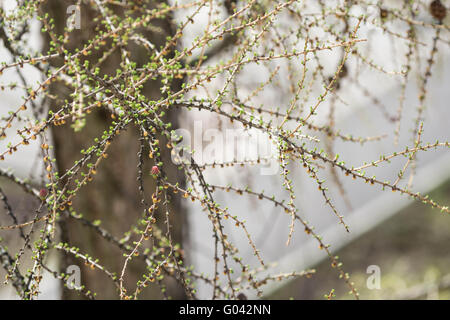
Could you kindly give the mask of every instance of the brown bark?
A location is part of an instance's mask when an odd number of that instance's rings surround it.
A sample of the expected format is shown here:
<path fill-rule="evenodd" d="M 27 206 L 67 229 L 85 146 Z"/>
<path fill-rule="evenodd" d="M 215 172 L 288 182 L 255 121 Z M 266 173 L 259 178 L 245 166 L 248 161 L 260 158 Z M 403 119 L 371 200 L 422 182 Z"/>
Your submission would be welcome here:
<path fill-rule="evenodd" d="M 80 191 L 73 203 L 73 208 L 89 220 L 101 220 L 103 227 L 119 238 L 137 222 L 145 209 L 141 202 L 137 179 L 138 167 L 139 133 L 136 127 L 131 126 L 114 139 L 108 151 L 108 157 L 100 166 L 94 180 Z M 112 119 L 106 110 L 99 109 L 86 116 L 86 125 L 81 132 L 74 132 L 69 124 L 52 128 L 55 147 L 55 154 L 59 172 L 62 173 L 73 165 L 75 161 L 81 157 L 80 150 L 91 146 L 95 137 L 100 137 L 105 129 L 110 125 Z M 61 240 L 77 247 L 97 259 L 111 271 L 120 275 L 124 260 L 123 253 L 90 229 L 70 219 L 64 218 L 61 222 Z M 71 264 L 80 265 L 82 272 L 82 282 L 88 289 L 98 293 L 98 299 L 114 299 L 118 297 L 117 290 L 113 283 L 106 276 L 83 265 L 79 260 L 66 256 L 60 270 Z M 72 31 L 75 36 L 66 49 L 73 52 L 93 37 L 93 33 L 98 22 L 94 22 L 94 9 L 83 5 L 81 13 L 82 21 L 81 30 Z M 66 24 L 66 9 L 71 3 L 58 0 L 47 1 L 43 9 L 55 20 L 56 28 L 61 35 Z M 181 204 L 174 199 L 171 202 L 173 215 L 177 219 L 172 221 L 173 229 L 172 238 L 175 243 L 181 243 L 183 239 L 183 227 L 186 223 L 179 212 Z M 126 287 L 134 290 L 136 283 L 145 272 L 145 266 L 142 260 L 134 259 L 129 267 L 125 281 Z M 172 34 L 173 30 L 169 17 L 159 22 L 164 34 L 153 34 L 149 31 L 144 31 L 151 41 L 158 46 L 164 43 L 166 36 Z M 119 68 L 121 50 L 117 50 L 102 66 L 102 72 L 112 74 Z M 168 295 L 180 299 L 185 298 L 184 292 L 173 280 L 166 280 Z M 154 180 L 147 174 L 151 166 L 148 162 L 144 168 L 144 182 L 147 195 L 154 191 Z M 159 287 L 155 285 L 144 290 L 139 298 L 162 298 Z M 136 47 L 131 49 L 133 60 L 143 64 L 147 58 L 147 53 Z M 157 99 L 159 95 L 159 84 L 154 81 L 153 85 L 146 85 L 145 96 Z M 62 84 L 56 83 L 50 90 L 63 98 L 66 91 Z M 76 299 L 80 297 L 74 292 L 65 288 L 63 295 L 63 299 Z M 167 115 L 175 128 L 177 115 L 170 111 Z M 181 181 L 178 171 L 166 172 L 177 181 Z M 54 103 L 50 108 L 55 110 L 61 107 Z M 174 84 L 174 89 L 181 88 L 181 82 Z M 163 158 L 170 159 L 170 154 L 162 154 Z M 98 56 L 89 58 L 95 60 Z"/>

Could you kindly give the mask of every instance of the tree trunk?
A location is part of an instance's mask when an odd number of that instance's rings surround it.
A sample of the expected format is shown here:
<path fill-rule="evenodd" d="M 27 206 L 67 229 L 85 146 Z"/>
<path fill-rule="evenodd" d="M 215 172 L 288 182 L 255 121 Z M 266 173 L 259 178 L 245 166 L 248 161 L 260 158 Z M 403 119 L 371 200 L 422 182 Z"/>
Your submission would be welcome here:
<path fill-rule="evenodd" d="M 109 231 L 119 239 L 137 223 L 145 209 L 141 202 L 137 178 L 138 153 L 140 148 L 139 133 L 136 127 L 129 126 L 127 130 L 114 139 L 108 151 L 108 159 L 102 162 L 93 181 L 81 189 L 73 203 L 73 208 L 87 219 L 93 221 L 98 219 L 102 221 L 101 226 Z M 80 157 L 80 151 L 92 145 L 95 137 L 101 137 L 104 130 L 108 128 L 112 120 L 109 111 L 99 108 L 86 116 L 86 126 L 80 131 L 75 133 L 69 124 L 53 127 L 53 136 L 55 147 L 55 155 L 60 176 L 77 161 Z M 62 241 L 79 248 L 94 258 L 98 258 L 100 263 L 119 276 L 124 262 L 123 252 L 90 229 L 67 217 L 61 219 Z M 117 287 L 104 274 L 92 270 L 73 257 L 65 255 L 61 267 L 62 272 L 70 264 L 80 265 L 82 282 L 88 289 L 98 293 L 98 299 L 113 299 L 118 297 Z M 72 53 L 93 38 L 98 22 L 94 22 L 94 15 L 98 15 L 94 8 L 87 6 L 81 6 L 81 29 L 72 31 L 71 40 L 66 48 Z M 43 8 L 54 20 L 58 34 L 63 34 L 68 16 L 65 11 L 71 3 L 58 0 L 50 0 Z M 145 274 L 145 265 L 142 260 L 134 259 L 127 270 L 126 287 L 134 289 L 138 280 Z M 163 34 L 153 34 L 149 31 L 142 31 L 157 47 L 165 42 L 166 36 L 173 34 L 173 27 L 169 17 L 159 21 Z M 182 244 L 184 229 L 186 225 L 182 214 L 172 214 L 177 219 L 172 221 L 172 238 L 174 242 Z M 120 50 L 116 50 L 104 63 L 101 69 L 101 73 L 114 74 L 120 63 Z M 176 299 L 186 298 L 184 292 L 175 281 L 167 278 L 166 283 L 168 295 Z M 143 169 L 146 194 L 153 192 L 155 185 L 154 180 L 148 175 L 151 165 L 147 162 Z M 139 298 L 162 298 L 158 285 L 153 285 L 143 291 Z M 133 48 L 131 60 L 141 64 L 148 58 L 147 53 L 140 48 Z M 160 84 L 154 81 L 152 85 L 146 85 L 145 95 L 158 100 Z M 51 87 L 51 92 L 70 101 L 65 89 L 61 83 L 56 83 Z M 76 299 L 80 296 L 72 290 L 64 288 L 63 299 Z M 174 198 L 171 203 L 173 212 L 178 213 L 182 205 Z M 182 181 L 177 169 L 166 173 L 177 181 Z M 167 115 L 175 128 L 177 123 L 177 115 L 170 111 Z M 183 80 L 178 80 L 173 89 L 179 89 Z M 61 105 L 53 104 L 49 108 L 56 111 Z M 170 160 L 170 154 L 162 154 L 163 158 Z M 100 56 L 92 56 L 91 60 Z M 58 61 L 52 63 L 57 65 Z"/>

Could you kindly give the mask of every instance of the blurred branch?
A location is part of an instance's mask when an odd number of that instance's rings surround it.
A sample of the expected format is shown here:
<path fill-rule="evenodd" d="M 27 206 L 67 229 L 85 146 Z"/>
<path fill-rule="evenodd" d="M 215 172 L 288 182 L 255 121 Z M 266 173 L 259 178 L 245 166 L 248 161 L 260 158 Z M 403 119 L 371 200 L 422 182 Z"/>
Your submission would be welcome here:
<path fill-rule="evenodd" d="M 9 273 L 11 269 L 14 269 L 13 275 L 10 276 L 12 280 L 12 284 L 19 296 L 23 296 L 24 293 L 26 289 L 25 279 L 24 278 L 19 271 L 18 268 L 14 268 L 13 265 L 15 261 L 10 255 L 7 251 L 6 248 L 1 245 L 0 246 L 0 260 L 3 268 Z"/>
<path fill-rule="evenodd" d="M 394 299 L 399 300 L 411 300 L 418 299 L 425 296 L 430 295 L 428 294 L 433 293 L 448 289 L 450 288 L 450 273 L 441 278 L 439 282 L 434 282 L 430 283 L 430 282 L 419 284 L 405 290 L 394 296 Z"/>

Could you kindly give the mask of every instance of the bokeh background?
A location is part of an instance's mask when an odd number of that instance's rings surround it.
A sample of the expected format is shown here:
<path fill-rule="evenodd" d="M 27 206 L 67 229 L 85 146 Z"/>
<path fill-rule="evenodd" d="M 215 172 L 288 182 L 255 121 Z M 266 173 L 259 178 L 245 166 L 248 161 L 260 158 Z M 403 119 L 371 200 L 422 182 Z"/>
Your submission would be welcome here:
<path fill-rule="evenodd" d="M 450 220 L 448 216 L 407 198 L 340 175 L 338 184 L 329 182 L 330 194 L 349 225 L 350 233 L 345 232 L 324 202 L 316 187 L 300 165 L 291 165 L 292 172 L 300 214 L 312 224 L 344 264 L 344 269 L 350 273 L 363 299 L 448 299 L 450 295 L 450 246 Z M 363 66 L 358 70 L 356 58 L 350 57 L 348 64 L 349 77 L 342 80 L 338 94 L 339 102 L 336 107 L 336 129 L 357 136 L 385 136 L 381 140 L 362 144 L 336 141 L 333 148 L 349 166 L 356 166 L 378 159 L 380 154 L 389 154 L 412 144 L 412 130 L 417 109 L 418 83 L 425 65 L 412 65 L 411 80 L 406 89 L 405 108 L 401 123 L 402 128 L 398 144 L 394 143 L 395 124 L 385 120 L 386 113 L 394 114 L 397 107 L 401 83 L 396 75 L 387 75 Z M 264 298 L 273 299 L 321 299 L 333 289 L 338 299 L 351 298 L 346 287 L 315 242 L 297 225 L 292 244 L 286 246 L 290 217 L 272 205 L 247 197 L 216 191 L 216 200 L 244 220 L 264 259 L 270 266 L 266 274 L 316 268 L 316 273 L 310 278 L 268 284 Z M 433 76 L 428 83 L 423 142 L 448 141 L 450 112 L 450 56 L 448 32 L 441 36 L 448 42 L 442 42 L 433 69 Z M 450 203 L 450 155 L 447 150 L 439 149 L 418 154 L 413 190 L 428 193 L 436 202 L 445 205 Z M 183 203 L 183 213 L 187 218 L 184 245 L 188 261 L 199 272 L 212 273 L 213 242 L 210 222 L 199 206 L 189 202 Z M 209 183 L 225 186 L 229 184 L 240 187 L 251 185 L 253 189 L 282 199 L 286 197 L 278 172 L 270 176 L 262 176 L 258 167 L 227 167 L 204 170 Z M 358 45 L 361 51 L 387 70 L 398 70 L 407 48 L 379 29 L 362 26 L 357 35 L 370 41 Z M 8 170 L 38 186 L 42 183 L 42 165 L 38 157 L 39 148 L 37 143 L 22 149 L 0 164 L 1 169 Z M 5 179 L 0 177 L 0 186 L 7 194 L 10 205 L 23 221 L 27 221 L 38 203 Z M 252 100 L 253 105 L 264 104 L 270 109 L 288 105 L 290 98 L 283 83 L 286 75 L 282 70 L 273 82 L 281 85 L 270 87 Z M 239 93 L 244 95 L 266 81 L 270 75 L 266 67 L 251 66 L 244 70 L 240 79 Z M 179 112 L 179 127 L 191 131 L 194 137 L 194 122 L 202 122 L 204 130 L 217 127 L 219 120 L 208 112 Z M 246 237 L 230 224 L 226 229 L 232 240 L 240 248 L 244 258 L 252 266 L 258 265 Z M 19 89 L 0 91 L 0 116 L 4 116 L 19 105 L 24 92 Z M 393 181 L 406 160 L 401 157 L 368 173 Z M 183 40 L 187 44 L 203 32 L 208 8 L 204 8 L 204 12 L 196 17 L 195 23 L 187 27 Z M 60 299 L 62 290 L 60 283 L 47 274 L 43 283 L 41 298 Z M 381 271 L 381 290 L 369 290 L 365 284 L 369 275 L 366 271 L 369 265 L 378 265 Z M 319 53 L 326 74 L 332 74 L 338 60 L 333 52 Z M 43 44 L 37 22 L 33 22 L 29 45 L 37 51 Z M 9 231 L 1 231 L 0 236 L 14 253 L 20 245 Z M 319 112 L 315 125 L 325 125 L 330 101 L 326 101 Z M 12 70 L 2 75 L 1 82 L 19 81 L 18 75 Z M 430 46 L 432 37 L 427 29 L 417 28 L 422 40 Z M 0 298 L 15 298 L 11 287 L 0 287 Z M 199 283 L 199 297 L 209 298 L 212 292 L 206 285 Z M 38 80 L 40 76 L 32 68 L 23 70 L 31 82 Z M 225 75 L 209 85 L 208 90 L 215 92 L 225 80 Z M 231 52 L 225 51 L 207 63 L 212 65 L 230 56 Z M 322 89 L 319 82 L 305 105 L 311 104 Z M 427 22 L 433 21 L 428 12 L 423 11 L 416 19 Z M 0 50 L 0 62 L 12 59 L 3 46 Z M 0 211 L 0 225 L 9 224 L 4 207 Z M 425 61 L 429 53 L 429 46 L 419 50 L 420 58 Z M 327 135 L 316 134 L 322 148 L 327 142 Z M 58 269 L 58 260 L 55 256 L 48 263 Z M 331 172 L 325 171 L 323 178 L 333 182 Z M 274 65 L 284 70 L 287 66 L 282 61 Z M 182 21 L 189 11 L 179 13 L 178 19 Z M 195 93 L 199 98 L 206 93 L 200 90 Z M 0 140 L 0 148 L 5 148 L 7 142 Z M 203 163 L 210 163 L 216 159 L 205 158 Z M 3 6 L 10 6 L 11 2 L 2 1 Z M 4 271 L 0 269 L 0 278 L 4 278 Z M 248 292 L 250 299 L 254 297 L 252 292 Z M 374 104 L 373 97 L 377 97 L 378 102 Z M 358 81 L 353 77 L 358 72 Z M 342 188 L 347 196 L 341 195 Z"/>

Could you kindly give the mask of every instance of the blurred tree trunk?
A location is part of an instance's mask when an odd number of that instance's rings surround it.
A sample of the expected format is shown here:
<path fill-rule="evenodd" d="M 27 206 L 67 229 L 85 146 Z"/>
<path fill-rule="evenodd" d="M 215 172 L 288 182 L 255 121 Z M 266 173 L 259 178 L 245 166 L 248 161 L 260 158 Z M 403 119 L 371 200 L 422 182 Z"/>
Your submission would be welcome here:
<path fill-rule="evenodd" d="M 108 151 L 108 159 L 101 164 L 94 180 L 79 192 L 73 204 L 75 210 L 91 221 L 100 219 L 103 227 L 119 238 L 135 224 L 142 215 L 144 209 L 138 189 L 137 175 L 138 171 L 139 131 L 131 126 L 114 139 Z M 91 146 L 95 137 L 100 137 L 112 120 L 107 110 L 99 109 L 86 116 L 86 126 L 79 132 L 75 132 L 68 124 L 52 128 L 58 169 L 60 173 L 71 167 L 80 156 L 80 150 Z M 112 271 L 120 275 L 124 260 L 122 252 L 90 229 L 71 219 L 61 219 L 62 241 L 81 248 Z M 116 287 L 106 276 L 83 265 L 82 261 L 66 255 L 61 262 L 61 271 L 71 264 L 78 264 L 82 271 L 82 282 L 87 288 L 98 293 L 99 299 L 111 299 L 119 297 Z M 71 40 L 66 49 L 72 52 L 84 45 L 89 39 L 93 39 L 98 22 L 94 21 L 94 15 L 98 15 L 94 8 L 83 5 L 81 9 L 81 29 L 72 31 Z M 57 33 L 62 35 L 69 16 L 66 12 L 67 8 L 72 2 L 57 0 L 49 0 L 42 8 L 54 19 Z M 182 244 L 183 237 L 182 233 L 187 224 L 179 213 L 181 204 L 178 200 L 172 198 L 172 214 L 177 220 L 172 220 L 172 238 L 174 242 Z M 142 32 L 158 47 L 165 42 L 167 36 L 173 34 L 173 27 L 170 17 L 157 22 L 163 33 L 158 34 L 143 30 Z M 136 283 L 145 271 L 145 266 L 142 260 L 134 259 L 127 270 L 126 287 L 134 290 Z M 120 50 L 118 49 L 102 66 L 102 73 L 114 74 L 120 63 Z M 175 280 L 167 279 L 164 283 L 167 287 L 167 292 L 172 298 L 181 299 L 185 298 L 184 292 Z M 144 182 L 147 195 L 155 190 L 153 179 L 149 176 L 150 166 L 148 162 L 144 168 Z M 133 47 L 131 60 L 140 64 L 146 62 L 147 54 L 142 48 Z M 155 285 L 145 289 L 139 298 L 162 298 L 159 287 Z M 144 95 L 156 99 L 160 96 L 159 84 L 154 82 L 153 85 L 146 85 Z M 70 101 L 63 83 L 55 83 L 50 91 Z M 63 299 L 80 299 L 77 293 L 64 288 Z M 175 167 L 172 172 L 166 172 L 173 181 L 183 181 Z M 167 116 L 173 127 L 177 127 L 177 115 L 170 111 Z M 175 90 L 180 89 L 183 78 L 173 85 Z M 170 154 L 162 154 L 163 158 L 170 160 Z M 49 107 L 54 110 L 61 106 L 54 104 Z M 52 63 L 60 66 L 62 61 Z M 49 48 L 49 38 L 45 47 Z M 91 60 L 100 56 L 91 56 Z"/>

